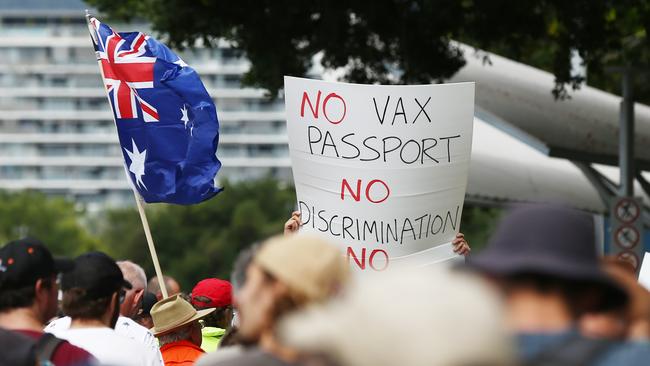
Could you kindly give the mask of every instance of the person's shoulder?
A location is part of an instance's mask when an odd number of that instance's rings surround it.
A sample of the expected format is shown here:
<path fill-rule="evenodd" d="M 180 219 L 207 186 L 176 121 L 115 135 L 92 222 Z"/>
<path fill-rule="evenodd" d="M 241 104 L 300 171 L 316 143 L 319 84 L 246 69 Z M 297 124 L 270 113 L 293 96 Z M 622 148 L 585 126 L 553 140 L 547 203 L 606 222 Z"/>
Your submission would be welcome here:
<path fill-rule="evenodd" d="M 116 332 L 127 336 L 127 337 L 142 341 L 146 343 L 154 341 L 154 337 L 152 332 L 148 329 L 140 324 L 131 319 L 127 317 L 120 316 L 116 324 L 115 328 Z"/>
<path fill-rule="evenodd" d="M 136 360 L 141 365 L 145 364 L 148 357 L 148 348 L 142 343 L 118 333 L 115 330 L 106 328 L 98 336 L 98 342 L 100 342 L 106 347 L 117 350 L 131 361 Z"/>
<path fill-rule="evenodd" d="M 84 349 L 74 345 L 63 339 L 53 355 L 53 360 L 55 365 L 95 365 L 97 362 L 93 355 Z"/>
<path fill-rule="evenodd" d="M 59 318 L 58 318 L 51 321 L 49 324 L 45 326 L 44 331 L 50 333 L 55 334 L 59 332 L 64 331 L 70 328 L 71 322 L 71 318 L 67 316 Z"/>
<path fill-rule="evenodd" d="M 288 364 L 269 354 L 257 348 L 241 349 L 230 355 L 226 355 L 227 349 L 220 349 L 215 352 L 202 357 L 196 364 L 198 366 L 283 366 Z"/>
<path fill-rule="evenodd" d="M 605 353 L 597 364 L 597 366 L 612 366 L 616 365 L 637 366 L 643 366 L 648 365 L 648 360 L 650 360 L 650 341 L 630 341 L 626 342 L 622 342 L 612 345 Z"/>
<path fill-rule="evenodd" d="M 123 316 L 119 315 L 117 322 L 115 327 L 116 329 L 120 327 L 131 328 L 141 330 L 139 329 L 147 330 L 147 329 L 128 317 Z"/>

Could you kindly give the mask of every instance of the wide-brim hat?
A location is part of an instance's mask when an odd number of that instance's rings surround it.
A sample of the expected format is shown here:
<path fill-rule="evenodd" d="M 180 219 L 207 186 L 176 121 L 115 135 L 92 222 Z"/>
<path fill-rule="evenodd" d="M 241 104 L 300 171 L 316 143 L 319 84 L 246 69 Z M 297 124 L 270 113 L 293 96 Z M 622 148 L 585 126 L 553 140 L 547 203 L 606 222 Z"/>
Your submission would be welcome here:
<path fill-rule="evenodd" d="M 329 296 L 346 283 L 349 277 L 349 267 L 342 252 L 332 244 L 312 234 L 297 234 L 289 236 L 277 236 L 266 241 L 255 255 L 253 262 L 275 277 L 289 288 L 292 295 L 304 302 L 318 302 L 326 300 Z"/>
<path fill-rule="evenodd" d="M 182 327 L 202 318 L 216 310 L 215 308 L 206 309 L 197 311 L 192 305 L 177 294 L 159 301 L 152 307 L 150 312 L 154 325 L 150 330 L 156 337 Z"/>
<path fill-rule="evenodd" d="M 597 251 L 593 218 L 586 213 L 560 206 L 541 205 L 524 205 L 513 208 L 502 220 L 483 251 L 469 258 L 467 262 L 470 267 L 484 273 L 499 277 L 506 277 L 521 274 L 531 274 L 547 276 L 563 280 L 591 284 L 603 291 L 603 308 L 619 306 L 627 302 L 628 297 L 625 291 L 611 278 L 602 269 Z"/>

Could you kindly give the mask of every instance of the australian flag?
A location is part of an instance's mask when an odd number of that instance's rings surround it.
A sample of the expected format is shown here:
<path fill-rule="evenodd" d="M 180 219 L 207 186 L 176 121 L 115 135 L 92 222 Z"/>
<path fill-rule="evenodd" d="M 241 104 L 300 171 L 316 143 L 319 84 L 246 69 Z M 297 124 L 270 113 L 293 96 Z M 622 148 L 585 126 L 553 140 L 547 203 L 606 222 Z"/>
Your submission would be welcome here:
<path fill-rule="evenodd" d="M 89 17 L 89 28 L 114 116 L 127 172 L 135 188 L 147 203 L 162 202 L 181 204 L 193 204 L 209 199 L 221 191 L 215 184 L 215 177 L 221 166 L 216 154 L 219 136 L 219 126 L 215 105 L 195 71 L 165 45 L 141 32 L 118 33 L 93 17 Z"/>

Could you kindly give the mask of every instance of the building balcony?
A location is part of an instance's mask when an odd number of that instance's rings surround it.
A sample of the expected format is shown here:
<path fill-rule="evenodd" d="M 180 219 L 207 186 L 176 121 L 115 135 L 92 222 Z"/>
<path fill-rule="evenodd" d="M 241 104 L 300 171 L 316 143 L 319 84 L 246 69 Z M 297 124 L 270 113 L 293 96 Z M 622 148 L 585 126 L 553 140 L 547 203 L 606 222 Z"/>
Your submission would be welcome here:
<path fill-rule="evenodd" d="M 26 167 L 30 166 L 39 167 L 121 167 L 125 164 L 123 158 L 119 156 L 111 157 L 75 157 L 71 156 L 53 157 L 38 156 L 20 157 L 15 157 L 0 157 L 0 166 L 7 167 L 11 166 L 18 167 Z M 221 162 L 224 167 L 291 167 L 290 157 L 234 157 L 220 158 Z"/>
<path fill-rule="evenodd" d="M 113 115 L 111 111 L 101 110 L 86 110 L 82 111 L 68 110 L 0 110 L 0 120 L 68 120 L 72 121 L 99 120 L 104 121 L 113 120 Z M 281 121 L 285 120 L 285 115 L 284 111 L 270 111 L 254 112 L 243 111 L 239 112 L 218 112 L 218 117 L 220 122 L 231 121 L 255 121 L 259 122 L 276 121 Z"/>
<path fill-rule="evenodd" d="M 0 133 L 0 144 L 4 143 L 19 144 L 67 144 L 118 144 L 117 133 L 106 134 L 84 133 L 29 133 L 25 134 L 19 133 Z M 278 144 L 283 145 L 288 143 L 288 137 L 284 134 L 259 134 L 255 135 L 251 134 L 221 134 L 219 144 L 247 145 L 268 144 Z"/>

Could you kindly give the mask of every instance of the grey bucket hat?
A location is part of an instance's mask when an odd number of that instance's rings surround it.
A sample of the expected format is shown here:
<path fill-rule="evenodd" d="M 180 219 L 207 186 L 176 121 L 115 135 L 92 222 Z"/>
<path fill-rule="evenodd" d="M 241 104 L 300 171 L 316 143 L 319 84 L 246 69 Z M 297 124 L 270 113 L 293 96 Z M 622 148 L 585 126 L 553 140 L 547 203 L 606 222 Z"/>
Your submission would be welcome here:
<path fill-rule="evenodd" d="M 607 308 L 627 303 L 628 297 L 624 290 L 609 277 L 601 268 L 595 242 L 595 234 L 593 218 L 586 213 L 560 206 L 550 205 L 523 205 L 512 209 L 502 220 L 483 251 L 468 259 L 469 267 L 484 273 L 496 276 L 505 277 L 521 274 L 533 274 L 550 276 L 562 280 L 589 283 L 598 287 L 603 291 L 606 304 L 602 306 Z"/>

